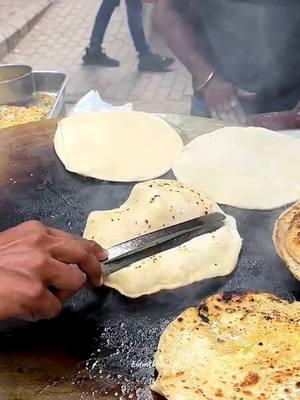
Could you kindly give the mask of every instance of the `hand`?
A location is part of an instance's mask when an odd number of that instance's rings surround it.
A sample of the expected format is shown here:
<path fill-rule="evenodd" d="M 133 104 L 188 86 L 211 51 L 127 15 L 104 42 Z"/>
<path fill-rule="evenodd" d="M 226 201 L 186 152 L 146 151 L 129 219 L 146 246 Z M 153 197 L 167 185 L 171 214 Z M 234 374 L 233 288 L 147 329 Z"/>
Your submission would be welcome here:
<path fill-rule="evenodd" d="M 222 79 L 217 76 L 215 76 L 202 91 L 206 104 L 212 118 L 219 119 L 230 122 L 236 122 L 244 124 L 246 120 L 245 114 L 241 106 L 237 96 L 237 92 L 235 87 L 231 84 L 222 80 Z"/>
<path fill-rule="evenodd" d="M 300 128 L 300 111 L 296 109 L 289 111 L 276 112 L 263 114 L 252 115 L 248 117 L 247 122 L 250 125 L 258 126 L 274 130 L 295 129 Z"/>
<path fill-rule="evenodd" d="M 83 287 L 87 279 L 95 286 L 101 286 L 101 273 L 100 262 L 107 258 L 107 254 L 98 244 L 46 226 L 36 221 L 30 221 L 8 230 L 0 233 L 0 319 L 19 318 L 34 320 L 51 318 L 56 316 L 60 313 L 63 303 L 76 292 Z"/>

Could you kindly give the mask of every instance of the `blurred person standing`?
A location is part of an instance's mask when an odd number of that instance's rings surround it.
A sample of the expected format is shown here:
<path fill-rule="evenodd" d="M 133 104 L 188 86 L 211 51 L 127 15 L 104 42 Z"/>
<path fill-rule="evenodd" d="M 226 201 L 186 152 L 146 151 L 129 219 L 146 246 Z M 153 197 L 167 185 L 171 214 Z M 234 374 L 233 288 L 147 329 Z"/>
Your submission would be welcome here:
<path fill-rule="evenodd" d="M 193 84 L 192 115 L 217 118 L 222 120 L 266 126 L 275 129 L 300 127 L 299 101 L 300 97 L 300 4 L 299 0 L 163 0 L 157 0 L 155 18 L 158 28 L 165 36 L 170 48 L 191 74 Z"/>
<path fill-rule="evenodd" d="M 164 57 L 158 54 L 154 54 L 151 50 L 145 36 L 142 17 L 143 7 L 142 0 L 125 0 L 129 28 L 133 42 L 139 57 L 138 70 L 143 71 L 162 72 L 167 70 L 173 63 L 175 59 L 168 57 Z M 102 46 L 105 33 L 111 18 L 114 11 L 120 4 L 120 0 L 103 0 L 97 15 L 93 29 L 89 45 L 83 58 L 83 62 L 88 65 L 99 65 L 109 67 L 117 67 L 121 64 L 119 61 L 108 56 L 105 52 Z"/>

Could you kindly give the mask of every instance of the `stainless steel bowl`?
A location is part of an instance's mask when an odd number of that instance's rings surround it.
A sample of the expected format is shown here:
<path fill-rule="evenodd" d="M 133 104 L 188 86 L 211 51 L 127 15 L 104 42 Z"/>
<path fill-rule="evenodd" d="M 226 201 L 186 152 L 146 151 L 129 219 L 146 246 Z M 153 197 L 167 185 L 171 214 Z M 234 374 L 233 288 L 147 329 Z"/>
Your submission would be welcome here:
<path fill-rule="evenodd" d="M 7 64 L 3 65 L 0 65 L 0 105 L 11 104 L 20 104 L 25 102 L 29 100 L 33 95 L 35 91 L 35 86 L 31 67 L 27 65 Z"/>

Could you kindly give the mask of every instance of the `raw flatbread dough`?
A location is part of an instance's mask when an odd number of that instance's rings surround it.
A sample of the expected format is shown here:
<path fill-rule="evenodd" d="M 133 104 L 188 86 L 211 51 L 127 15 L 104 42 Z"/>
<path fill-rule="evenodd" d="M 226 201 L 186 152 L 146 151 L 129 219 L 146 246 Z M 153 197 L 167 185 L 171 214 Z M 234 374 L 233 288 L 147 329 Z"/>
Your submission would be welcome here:
<path fill-rule="evenodd" d="M 273 209 L 300 199 L 300 140 L 262 128 L 227 127 L 199 137 L 188 144 L 174 164 L 173 169 L 176 178 L 196 190 L 200 190 L 219 203 L 249 209 Z"/>
<path fill-rule="evenodd" d="M 282 213 L 275 223 L 273 234 L 273 242 L 277 253 L 286 264 L 293 275 L 300 281 L 300 202 L 298 202 L 290 208 Z"/>
<path fill-rule="evenodd" d="M 300 310 L 300 302 L 290 303 L 270 294 L 264 293 L 257 294 L 248 293 L 244 294 L 217 294 L 202 302 L 199 308 L 189 308 L 168 326 L 161 336 L 155 359 L 155 365 L 158 372 L 158 377 L 152 388 L 169 400 L 202 400 L 212 399 L 235 400 L 239 399 L 258 400 L 299 399 L 300 391 L 299 379 L 300 361 L 300 326 L 299 322 Z"/>
<path fill-rule="evenodd" d="M 118 112 L 100 112 L 74 115 L 61 120 L 58 125 L 54 141 L 55 151 L 67 170 L 89 177 L 111 181 L 141 181 L 155 178 L 161 176 L 171 169 L 173 161 L 180 153 L 183 147 L 182 139 L 166 122 L 155 116 L 144 112 L 120 111 Z"/>
<path fill-rule="evenodd" d="M 237 230 L 234 218 L 227 217 L 225 226 L 214 232 L 194 238 L 180 246 L 160 253 L 155 256 L 144 259 L 108 276 L 104 280 L 105 285 L 114 288 L 124 295 L 133 298 L 157 292 L 164 289 L 173 289 L 209 278 L 230 274 L 236 266 L 242 242 Z M 112 246 L 141 235 L 197 217 L 220 210 L 216 203 L 186 187 L 177 181 L 167 180 L 156 180 L 139 184 L 134 187 L 129 198 L 119 209 L 94 212 L 90 214 L 85 231 L 84 237 L 95 240 L 107 249 Z"/>

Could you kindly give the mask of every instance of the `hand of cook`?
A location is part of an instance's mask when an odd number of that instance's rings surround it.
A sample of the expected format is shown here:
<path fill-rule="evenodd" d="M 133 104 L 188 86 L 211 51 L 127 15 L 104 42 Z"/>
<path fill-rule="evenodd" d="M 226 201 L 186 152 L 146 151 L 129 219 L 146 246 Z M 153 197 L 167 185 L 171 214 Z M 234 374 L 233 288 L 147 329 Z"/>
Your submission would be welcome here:
<path fill-rule="evenodd" d="M 212 118 L 218 119 L 230 122 L 238 122 L 242 124 L 246 122 L 246 117 L 237 95 L 238 89 L 234 87 L 231 83 L 226 82 L 218 76 L 214 75 L 213 77 L 202 90 L 202 94 L 204 98 L 207 108 Z"/>
<path fill-rule="evenodd" d="M 300 110 L 296 109 L 285 111 L 268 113 L 264 114 L 249 115 L 246 122 L 250 125 L 258 126 L 274 130 L 281 130 L 300 129 Z"/>
<path fill-rule="evenodd" d="M 0 319 L 18 318 L 32 320 L 53 318 L 60 313 L 63 303 L 84 286 L 87 280 L 95 287 L 100 286 L 102 281 L 100 263 L 107 258 L 107 253 L 98 244 L 46 226 L 39 222 L 30 221 L 0 233 Z"/>
<path fill-rule="evenodd" d="M 254 98 L 256 94 L 252 94 L 235 87 L 230 83 L 224 81 L 219 77 L 215 75 L 212 80 L 208 83 L 202 91 L 202 94 L 211 117 L 230 122 L 237 122 L 243 124 L 263 127 L 274 130 L 295 129 L 300 128 L 300 101 L 293 110 L 274 112 L 246 116 L 240 103 L 239 98 Z"/>

